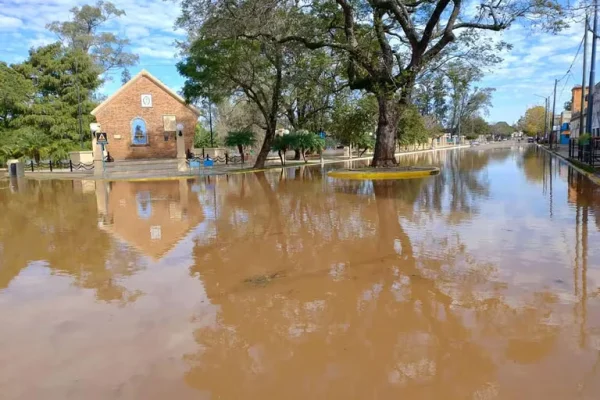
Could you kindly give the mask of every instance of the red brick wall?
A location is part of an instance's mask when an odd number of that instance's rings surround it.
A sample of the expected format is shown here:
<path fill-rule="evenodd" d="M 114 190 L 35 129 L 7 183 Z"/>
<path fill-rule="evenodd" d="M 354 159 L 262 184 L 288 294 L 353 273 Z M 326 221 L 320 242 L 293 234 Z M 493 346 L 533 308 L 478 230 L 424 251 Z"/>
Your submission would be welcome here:
<path fill-rule="evenodd" d="M 96 112 L 96 121 L 102 125 L 102 131 L 107 133 L 109 143 L 107 149 L 115 160 L 154 158 L 175 158 L 177 154 L 175 132 L 170 132 L 169 141 L 164 142 L 163 115 L 175 115 L 178 123 L 183 123 L 184 127 L 185 148 L 190 150 L 193 146 L 193 140 L 197 118 L 195 113 L 147 77 L 142 75 L 129 86 Z M 137 117 L 142 118 L 146 123 L 148 139 L 148 145 L 142 146 L 132 145 L 132 135 L 131 122 Z M 152 107 L 148 108 L 141 107 L 141 94 L 152 94 Z M 114 137 L 120 135 L 120 140 Z"/>

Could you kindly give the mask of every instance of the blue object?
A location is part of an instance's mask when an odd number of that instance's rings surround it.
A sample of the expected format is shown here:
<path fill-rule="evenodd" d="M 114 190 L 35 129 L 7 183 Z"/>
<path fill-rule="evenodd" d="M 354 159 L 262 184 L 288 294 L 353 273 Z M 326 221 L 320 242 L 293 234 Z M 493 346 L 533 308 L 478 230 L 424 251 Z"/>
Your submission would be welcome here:
<path fill-rule="evenodd" d="M 197 168 L 199 169 L 200 167 L 200 161 L 195 160 L 191 160 L 189 163 L 190 168 L 192 169 Z"/>
<path fill-rule="evenodd" d="M 131 124 L 131 136 L 133 145 L 144 145 L 148 144 L 146 124 L 144 120 L 140 118 L 134 118 Z"/>
<path fill-rule="evenodd" d="M 204 167 L 213 167 L 214 165 L 214 161 L 210 159 L 206 159 L 204 162 Z"/>

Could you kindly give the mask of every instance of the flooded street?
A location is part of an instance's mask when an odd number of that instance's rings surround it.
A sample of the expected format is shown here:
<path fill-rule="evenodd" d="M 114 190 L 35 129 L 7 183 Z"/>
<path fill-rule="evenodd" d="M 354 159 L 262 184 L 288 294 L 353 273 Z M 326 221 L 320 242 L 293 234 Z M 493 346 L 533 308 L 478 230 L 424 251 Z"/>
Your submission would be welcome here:
<path fill-rule="evenodd" d="M 328 178 L 325 171 L 343 164 L 196 179 L 155 182 L 34 181 L 0 182 L 0 399 L 600 399 L 600 188 L 535 146 L 454 150 L 403 157 L 401 163 L 441 166 L 441 174 L 432 178 L 397 181 L 342 181 Z"/>

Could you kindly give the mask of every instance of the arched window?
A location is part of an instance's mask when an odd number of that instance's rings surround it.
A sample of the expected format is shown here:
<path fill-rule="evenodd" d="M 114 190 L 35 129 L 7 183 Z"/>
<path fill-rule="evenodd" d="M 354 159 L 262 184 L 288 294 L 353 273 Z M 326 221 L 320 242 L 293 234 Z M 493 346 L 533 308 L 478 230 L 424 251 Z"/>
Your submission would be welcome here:
<path fill-rule="evenodd" d="M 147 130 L 145 121 L 141 118 L 136 118 L 132 120 L 131 126 L 131 130 L 132 144 L 135 145 L 144 145 L 148 144 Z"/>

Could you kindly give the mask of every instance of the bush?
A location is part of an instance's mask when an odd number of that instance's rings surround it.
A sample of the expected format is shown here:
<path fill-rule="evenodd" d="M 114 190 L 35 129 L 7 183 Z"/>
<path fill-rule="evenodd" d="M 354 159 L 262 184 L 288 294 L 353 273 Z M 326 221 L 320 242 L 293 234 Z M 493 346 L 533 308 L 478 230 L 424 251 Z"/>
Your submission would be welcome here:
<path fill-rule="evenodd" d="M 244 149 L 252 146 L 256 144 L 256 135 L 254 131 L 248 130 L 243 130 L 241 131 L 233 131 L 228 133 L 225 139 L 225 145 L 229 147 L 237 147 L 242 159 L 242 163 L 246 162 L 245 161 Z"/>
<path fill-rule="evenodd" d="M 579 137 L 578 142 L 581 145 L 585 145 L 589 144 L 590 138 L 591 140 L 591 136 L 589 133 L 585 133 Z"/>

